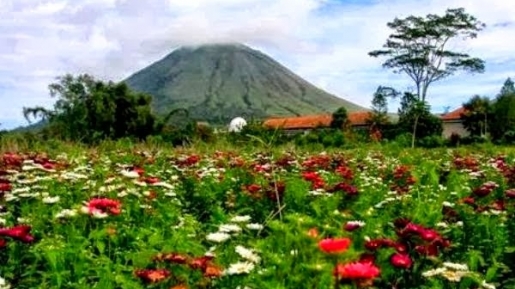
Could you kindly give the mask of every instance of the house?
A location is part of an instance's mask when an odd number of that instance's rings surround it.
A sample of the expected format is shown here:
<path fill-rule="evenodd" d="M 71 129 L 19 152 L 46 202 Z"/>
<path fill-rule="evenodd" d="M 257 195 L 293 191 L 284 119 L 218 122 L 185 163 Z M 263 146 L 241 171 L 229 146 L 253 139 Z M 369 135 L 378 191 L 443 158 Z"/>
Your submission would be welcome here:
<path fill-rule="evenodd" d="M 281 129 L 290 134 L 301 132 L 307 132 L 319 128 L 325 128 L 329 127 L 332 120 L 332 114 L 325 114 L 323 115 L 312 115 L 293 117 L 286 117 L 270 118 L 264 121 L 263 125 L 268 128 L 275 129 Z M 463 137 L 469 136 L 469 132 L 465 128 L 461 119 L 461 114 L 466 110 L 462 107 L 445 114 L 438 116 L 442 119 L 443 130 L 442 137 L 448 138 L 453 134 L 457 134 Z M 368 127 L 367 120 L 371 112 L 368 111 L 349 112 L 348 119 L 351 127 L 357 129 L 367 129 Z M 390 121 L 394 123 L 398 120 L 398 116 L 395 114 L 389 114 Z"/>
<path fill-rule="evenodd" d="M 462 114 L 466 111 L 464 107 L 460 107 L 460 108 L 440 116 L 441 120 L 442 120 L 443 130 L 442 136 L 445 138 L 449 138 L 452 134 L 456 134 L 462 137 L 465 137 L 470 135 L 469 133 L 463 125 L 463 122 L 461 118 L 461 114 Z"/>
<path fill-rule="evenodd" d="M 263 125 L 268 128 L 273 129 L 281 129 L 290 134 L 310 131 L 319 128 L 326 128 L 330 126 L 332 119 L 332 114 L 325 114 L 323 115 L 312 115 L 293 117 L 270 118 L 264 121 Z M 356 112 L 352 112 L 348 114 L 348 120 L 351 126 L 358 129 L 363 128 L 367 128 L 368 126 L 366 121 L 370 115 L 370 111 L 360 111 Z"/>

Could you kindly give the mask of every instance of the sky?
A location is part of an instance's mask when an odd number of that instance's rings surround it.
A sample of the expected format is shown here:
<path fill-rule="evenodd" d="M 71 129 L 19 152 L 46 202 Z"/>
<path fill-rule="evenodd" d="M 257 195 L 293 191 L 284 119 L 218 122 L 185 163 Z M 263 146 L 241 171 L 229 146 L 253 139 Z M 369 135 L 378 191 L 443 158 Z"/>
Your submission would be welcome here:
<path fill-rule="evenodd" d="M 486 73 L 473 75 L 461 73 L 434 84 L 429 89 L 428 100 L 434 111 L 441 111 L 447 108 L 454 109 L 475 94 L 495 97 L 506 78 L 515 76 L 515 6 L 511 1 L 501 0 L 313 0 L 69 0 L 0 0 L 0 130 L 28 124 L 22 114 L 22 107 L 39 105 L 50 108 L 56 99 L 50 97 L 48 87 L 59 75 L 87 73 L 104 80 L 120 81 L 168 54 L 180 46 L 227 42 L 240 42 L 266 53 L 308 81 L 333 94 L 368 108 L 373 94 L 379 85 L 391 86 L 403 91 L 413 87 L 407 76 L 393 73 L 380 67 L 383 59 L 370 58 L 367 52 L 381 48 L 390 32 L 385 24 L 396 17 L 423 16 L 429 13 L 443 14 L 447 8 L 463 7 L 487 26 L 476 39 L 453 42 L 451 47 L 486 60 Z"/>

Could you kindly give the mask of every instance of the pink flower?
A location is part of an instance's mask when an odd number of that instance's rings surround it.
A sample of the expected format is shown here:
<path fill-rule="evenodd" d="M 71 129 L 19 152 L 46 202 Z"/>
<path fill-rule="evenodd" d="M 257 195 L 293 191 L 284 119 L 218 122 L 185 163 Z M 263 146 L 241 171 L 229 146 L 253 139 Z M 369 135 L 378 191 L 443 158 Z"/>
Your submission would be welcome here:
<path fill-rule="evenodd" d="M 0 228 L 0 236 L 5 237 L 9 237 L 15 240 L 17 240 L 26 243 L 30 243 L 34 241 L 34 237 L 30 234 L 30 232 L 32 228 L 30 226 L 24 225 L 19 225 L 14 227 L 8 228 Z"/>
<path fill-rule="evenodd" d="M 363 280 L 373 279 L 380 275 L 380 269 L 370 262 L 364 262 L 360 261 L 356 262 L 344 264 L 338 264 L 335 271 L 335 275 L 336 275 L 343 279 L 358 280 Z"/>

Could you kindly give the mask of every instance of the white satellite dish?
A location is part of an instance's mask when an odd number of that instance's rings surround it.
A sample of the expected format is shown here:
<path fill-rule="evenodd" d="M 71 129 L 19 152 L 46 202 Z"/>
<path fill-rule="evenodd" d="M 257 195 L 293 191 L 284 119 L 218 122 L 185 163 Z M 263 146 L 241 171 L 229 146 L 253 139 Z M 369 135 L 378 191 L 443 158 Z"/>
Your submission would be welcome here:
<path fill-rule="evenodd" d="M 244 126 L 248 125 L 247 124 L 246 120 L 241 117 L 237 117 L 233 119 L 232 119 L 229 125 L 229 132 L 240 132 Z"/>

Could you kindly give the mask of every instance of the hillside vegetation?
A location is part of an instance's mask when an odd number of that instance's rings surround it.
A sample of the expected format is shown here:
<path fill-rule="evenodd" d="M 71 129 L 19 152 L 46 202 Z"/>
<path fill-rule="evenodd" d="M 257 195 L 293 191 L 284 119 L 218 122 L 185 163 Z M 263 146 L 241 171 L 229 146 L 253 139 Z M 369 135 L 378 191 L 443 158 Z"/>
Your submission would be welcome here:
<path fill-rule="evenodd" d="M 301 78 L 267 55 L 240 44 L 216 44 L 196 47 L 185 47 L 176 50 L 161 60 L 154 63 L 129 77 L 125 82 L 134 90 L 147 93 L 154 97 L 153 106 L 158 113 L 165 113 L 173 109 L 182 108 L 188 109 L 192 118 L 212 122 L 226 122 L 236 116 L 260 118 L 270 116 L 291 116 L 324 113 L 332 113 L 336 108 L 344 106 L 348 111 L 365 110 L 362 107 L 327 93 Z"/>

